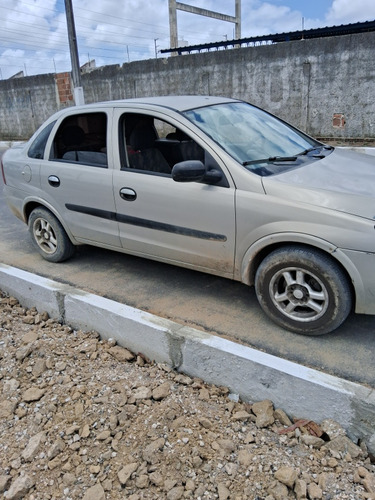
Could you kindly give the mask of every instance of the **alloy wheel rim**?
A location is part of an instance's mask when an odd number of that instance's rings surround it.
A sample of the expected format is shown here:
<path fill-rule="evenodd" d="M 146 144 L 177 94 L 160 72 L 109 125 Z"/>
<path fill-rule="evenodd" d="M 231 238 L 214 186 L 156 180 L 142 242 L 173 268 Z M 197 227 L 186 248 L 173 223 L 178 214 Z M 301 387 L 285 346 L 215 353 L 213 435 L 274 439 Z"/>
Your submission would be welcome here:
<path fill-rule="evenodd" d="M 316 321 L 322 317 L 327 310 L 329 303 L 329 295 L 326 287 L 320 278 L 306 269 L 295 267 L 288 267 L 277 272 L 270 281 L 269 288 L 270 295 L 277 310 L 290 319 L 300 322 L 311 322 Z"/>
<path fill-rule="evenodd" d="M 33 228 L 35 239 L 38 245 L 45 253 L 49 254 L 53 254 L 57 249 L 57 239 L 53 228 L 47 220 L 42 218 L 39 218 L 35 220 Z"/>

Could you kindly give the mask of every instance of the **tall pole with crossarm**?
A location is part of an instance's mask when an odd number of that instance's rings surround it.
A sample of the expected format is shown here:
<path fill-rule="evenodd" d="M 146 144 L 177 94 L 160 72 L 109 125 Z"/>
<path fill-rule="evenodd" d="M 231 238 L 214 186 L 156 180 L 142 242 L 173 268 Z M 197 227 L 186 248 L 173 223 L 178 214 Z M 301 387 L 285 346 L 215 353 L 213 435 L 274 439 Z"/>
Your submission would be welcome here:
<path fill-rule="evenodd" d="M 174 0 L 169 0 L 169 10 L 170 32 L 170 44 L 171 48 L 178 48 L 177 17 L 177 10 L 179 10 L 212 18 L 223 21 L 231 22 L 235 24 L 235 39 L 241 39 L 241 0 L 235 0 L 235 16 L 231 16 L 208 10 L 181 3 Z"/>
<path fill-rule="evenodd" d="M 67 22 L 67 26 L 69 42 L 71 60 L 72 70 L 72 76 L 74 92 L 74 96 L 75 104 L 78 105 L 84 104 L 84 96 L 83 89 L 81 81 L 81 75 L 79 61 L 77 42 L 77 38 L 76 34 L 72 4 L 71 0 L 65 0 L 65 5 Z"/>

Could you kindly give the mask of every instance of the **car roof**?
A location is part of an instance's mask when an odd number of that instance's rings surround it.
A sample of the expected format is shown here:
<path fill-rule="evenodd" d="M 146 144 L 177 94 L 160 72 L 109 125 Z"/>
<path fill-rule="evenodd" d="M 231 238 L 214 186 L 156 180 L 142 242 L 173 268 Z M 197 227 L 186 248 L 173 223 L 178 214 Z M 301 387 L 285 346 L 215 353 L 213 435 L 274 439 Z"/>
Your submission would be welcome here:
<path fill-rule="evenodd" d="M 195 108 L 224 103 L 233 102 L 238 102 L 238 100 L 224 97 L 196 95 L 180 95 L 178 96 L 170 96 L 148 97 L 118 100 L 99 102 L 75 107 L 75 109 L 81 108 L 86 109 L 100 105 L 102 107 L 114 107 L 112 106 L 120 107 L 124 106 L 125 107 L 130 104 L 158 106 L 171 109 L 180 112 Z"/>

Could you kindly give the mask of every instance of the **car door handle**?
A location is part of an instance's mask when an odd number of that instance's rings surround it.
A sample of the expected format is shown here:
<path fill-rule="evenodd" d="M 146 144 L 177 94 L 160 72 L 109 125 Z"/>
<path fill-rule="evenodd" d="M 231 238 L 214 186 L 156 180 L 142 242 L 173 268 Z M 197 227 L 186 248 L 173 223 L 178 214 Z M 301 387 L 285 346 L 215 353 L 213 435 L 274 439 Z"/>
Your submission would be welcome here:
<path fill-rule="evenodd" d="M 48 183 L 53 187 L 59 187 L 60 185 L 60 180 L 57 176 L 53 175 L 50 175 L 48 178 Z"/>
<path fill-rule="evenodd" d="M 119 193 L 121 198 L 127 201 L 132 201 L 136 200 L 137 196 L 136 192 L 131 188 L 126 187 L 122 187 L 124 188 L 121 188 Z"/>

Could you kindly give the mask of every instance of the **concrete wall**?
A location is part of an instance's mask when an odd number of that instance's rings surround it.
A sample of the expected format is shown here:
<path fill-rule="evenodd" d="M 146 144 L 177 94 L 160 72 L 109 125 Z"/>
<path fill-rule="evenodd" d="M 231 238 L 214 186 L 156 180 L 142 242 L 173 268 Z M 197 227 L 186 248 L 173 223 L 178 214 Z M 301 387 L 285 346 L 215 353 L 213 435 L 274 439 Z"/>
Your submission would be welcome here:
<path fill-rule="evenodd" d="M 290 42 L 268 45 L 156 59 L 100 68 L 87 74 L 82 77 L 86 103 L 91 102 L 154 95 L 177 94 L 199 94 L 222 95 L 247 100 L 266 109 L 317 137 L 344 139 L 375 139 L 375 61 L 373 49 L 375 45 L 375 32 Z M 0 82 L 0 140 L 26 138 L 53 112 L 73 102 L 66 100 L 62 102 L 54 74 Z"/>

